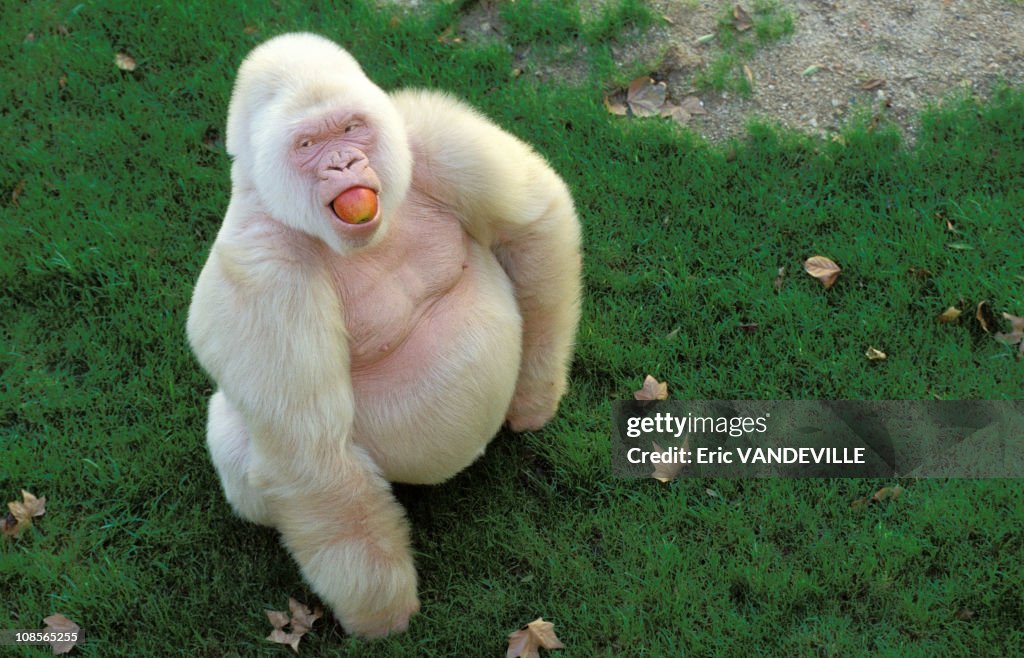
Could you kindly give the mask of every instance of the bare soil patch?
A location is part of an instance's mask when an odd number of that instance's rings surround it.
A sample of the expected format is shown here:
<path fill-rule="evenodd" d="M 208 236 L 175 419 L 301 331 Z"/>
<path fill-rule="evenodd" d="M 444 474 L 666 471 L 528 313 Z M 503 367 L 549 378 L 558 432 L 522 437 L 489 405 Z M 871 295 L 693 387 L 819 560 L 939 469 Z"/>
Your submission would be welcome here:
<path fill-rule="evenodd" d="M 760 118 L 821 135 L 838 129 L 850 114 L 862 107 L 884 115 L 913 141 L 916 132 L 915 119 L 921 109 L 963 89 L 984 98 L 996 82 L 1024 83 L 1024 2 L 1013 0 L 781 0 L 778 10 L 790 12 L 795 19 L 795 32 L 777 41 L 760 46 L 745 62 L 754 81 L 750 95 L 694 88 L 693 77 L 718 54 L 716 40 L 699 42 L 700 37 L 713 33 L 732 3 L 711 0 L 650 0 L 650 7 L 664 19 L 641 34 L 629 34 L 612 49 L 617 64 L 627 71 L 645 63 L 654 77 L 666 81 L 670 96 L 678 99 L 695 93 L 703 102 L 708 114 L 690 120 L 693 129 L 715 142 L 743 132 L 750 119 Z M 538 58 L 528 45 L 513 49 L 524 74 L 551 80 L 582 82 L 587 78 L 585 66 L 564 51 L 556 61 Z M 504 38 L 497 2 L 485 0 L 471 7 L 459 25 L 459 34 L 468 41 Z M 596 13 L 604 0 L 592 0 L 584 5 Z M 406 0 L 403 4 L 416 6 L 418 0 Z"/>

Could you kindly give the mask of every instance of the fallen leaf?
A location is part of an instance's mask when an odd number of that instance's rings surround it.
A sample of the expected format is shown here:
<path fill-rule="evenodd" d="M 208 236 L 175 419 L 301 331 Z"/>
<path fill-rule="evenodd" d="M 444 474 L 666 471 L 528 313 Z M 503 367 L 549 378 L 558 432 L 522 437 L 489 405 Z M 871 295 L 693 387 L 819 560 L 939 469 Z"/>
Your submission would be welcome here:
<path fill-rule="evenodd" d="M 967 243 L 961 242 L 954 242 L 947 245 L 949 248 L 960 251 L 964 251 L 973 250 L 974 248 L 973 246 Z"/>
<path fill-rule="evenodd" d="M 801 74 L 806 77 L 810 76 L 816 73 L 822 69 L 822 66 L 816 64 L 807 67 Z"/>
<path fill-rule="evenodd" d="M 243 33 L 247 35 L 252 35 L 256 33 L 258 29 L 254 26 L 249 25 L 251 26 L 247 26 L 243 29 Z"/>
<path fill-rule="evenodd" d="M 63 90 L 67 87 L 68 78 L 66 74 L 65 75 L 61 75 L 58 81 L 59 88 Z"/>
<path fill-rule="evenodd" d="M 932 277 L 933 273 L 929 270 L 925 268 L 911 267 L 906 271 L 908 275 L 919 280 L 926 280 Z"/>
<path fill-rule="evenodd" d="M 986 333 L 991 333 L 990 328 L 994 323 L 994 315 L 987 301 L 980 301 L 977 306 L 975 317 L 982 329 Z"/>
<path fill-rule="evenodd" d="M 743 32 L 753 28 L 753 21 L 747 12 L 738 4 L 734 6 L 732 13 L 733 19 L 732 24 L 738 32 Z"/>
<path fill-rule="evenodd" d="M 321 618 L 323 613 L 319 608 L 315 611 L 311 611 L 309 607 L 299 602 L 293 598 L 289 598 L 289 609 L 291 613 L 291 622 L 293 631 L 303 633 L 308 632 L 312 627 L 315 621 Z"/>
<path fill-rule="evenodd" d="M 952 233 L 958 234 L 961 232 L 960 231 L 956 229 L 951 221 L 947 219 L 946 222 L 946 227 L 948 231 Z"/>
<path fill-rule="evenodd" d="M 871 502 L 881 502 L 887 500 L 895 500 L 902 494 L 903 490 L 899 485 L 891 487 L 884 487 L 878 490 L 871 498 Z"/>
<path fill-rule="evenodd" d="M 962 313 L 962 311 L 952 306 L 950 306 L 937 317 L 939 323 L 949 323 L 955 321 Z"/>
<path fill-rule="evenodd" d="M 628 110 L 625 104 L 617 101 L 611 101 L 606 93 L 604 97 L 604 104 L 609 113 L 620 116 L 625 116 L 628 114 Z"/>
<path fill-rule="evenodd" d="M 542 617 L 538 618 L 521 629 L 508 635 L 508 647 L 505 658 L 539 658 L 539 648 L 542 647 L 549 650 L 565 648 L 554 632 L 552 623 L 544 621 Z"/>
<path fill-rule="evenodd" d="M 18 523 L 14 516 L 8 511 L 0 520 L 0 532 L 3 536 L 14 537 L 18 535 L 24 527 L 19 527 Z"/>
<path fill-rule="evenodd" d="M 24 178 L 17 183 L 15 187 L 12 191 L 10 198 L 10 204 L 14 206 L 18 205 L 18 200 L 23 191 L 25 187 L 26 183 Z"/>
<path fill-rule="evenodd" d="M 749 334 L 755 333 L 759 327 L 759 323 L 747 323 L 745 324 L 740 324 L 739 329 Z"/>
<path fill-rule="evenodd" d="M 754 83 L 754 75 L 752 70 L 747 64 L 743 64 L 742 69 L 745 77 L 749 84 L 753 87 Z"/>
<path fill-rule="evenodd" d="M 683 468 L 683 463 L 676 463 L 661 463 L 655 464 L 655 468 L 650 477 L 658 480 L 664 483 L 670 482 L 676 478 Z M 690 451 L 690 435 L 687 434 L 680 449 L 686 451 Z M 655 452 L 662 452 L 665 450 L 657 443 L 652 440 L 652 445 Z"/>
<path fill-rule="evenodd" d="M 886 353 L 873 347 L 869 346 L 865 354 L 868 359 L 872 361 L 883 360 L 887 359 Z"/>
<path fill-rule="evenodd" d="M 778 270 L 777 275 L 773 283 L 773 287 L 777 293 L 781 291 L 781 288 L 783 284 L 785 273 L 785 267 L 779 267 Z"/>
<path fill-rule="evenodd" d="M 264 610 L 267 616 L 274 629 L 282 629 L 290 622 L 288 615 L 282 611 Z"/>
<path fill-rule="evenodd" d="M 640 390 L 634 392 L 634 399 L 639 400 L 665 400 L 668 398 L 667 387 L 667 382 L 660 382 L 651 375 L 647 375 Z"/>
<path fill-rule="evenodd" d="M 45 512 L 46 497 L 38 498 L 26 491 L 21 490 L 23 501 L 12 501 L 7 504 L 9 512 L 0 523 L 0 532 L 7 536 L 16 536 L 31 525 L 34 517 L 42 516 Z"/>
<path fill-rule="evenodd" d="M 874 78 L 868 80 L 864 82 L 860 85 L 860 89 L 866 91 L 870 91 L 884 87 L 886 83 L 885 79 Z"/>
<path fill-rule="evenodd" d="M 661 117 L 670 118 L 679 123 L 685 126 L 693 115 L 678 105 L 667 104 L 662 107 L 660 114 Z"/>
<path fill-rule="evenodd" d="M 136 70 L 136 62 L 134 58 L 123 52 L 118 52 L 115 56 L 115 64 L 120 70 L 130 72 Z"/>
<path fill-rule="evenodd" d="M 80 628 L 77 624 L 60 614 L 55 614 L 44 618 L 44 632 L 57 633 L 65 634 L 64 637 L 70 634 L 73 634 L 74 639 L 65 639 L 61 641 L 49 641 L 54 655 L 58 655 L 67 653 L 76 645 Z"/>
<path fill-rule="evenodd" d="M 634 115 L 641 117 L 657 116 L 665 102 L 667 91 L 667 85 L 663 82 L 656 82 L 648 76 L 640 76 L 630 83 L 627 93 L 627 103 Z"/>
<path fill-rule="evenodd" d="M 850 505 L 851 509 L 859 509 L 865 507 L 870 503 L 866 497 L 862 497 L 852 501 Z"/>
<path fill-rule="evenodd" d="M 679 107 L 680 107 L 691 115 L 707 115 L 707 111 L 701 99 L 695 96 L 688 96 L 679 101 Z"/>
<path fill-rule="evenodd" d="M 966 607 L 957 611 L 954 616 L 957 620 L 964 621 L 968 621 L 974 618 L 976 612 Z"/>
<path fill-rule="evenodd" d="M 290 615 L 280 611 L 265 610 L 266 615 L 274 630 L 265 639 L 275 643 L 288 645 L 297 653 L 301 637 L 310 630 L 314 622 L 322 616 L 322 610 L 318 608 L 311 612 L 307 606 L 290 597 L 289 602 L 289 609 Z M 290 624 L 290 631 L 284 628 Z"/>
<path fill-rule="evenodd" d="M 830 288 L 835 282 L 842 269 L 835 262 L 828 258 L 823 256 L 813 256 L 805 261 L 804 267 L 808 274 L 820 280 L 826 289 Z"/>
<path fill-rule="evenodd" d="M 701 44 L 705 44 L 715 39 L 717 35 L 714 33 L 708 33 L 697 38 L 696 43 Z"/>
<path fill-rule="evenodd" d="M 1024 317 L 1014 316 L 1005 312 L 1001 315 L 1011 323 L 1011 332 L 1007 333 L 1000 332 L 995 334 L 995 338 L 1009 345 L 1021 344 L 1021 351 L 1024 351 Z"/>
<path fill-rule="evenodd" d="M 289 645 L 295 653 L 298 653 L 298 646 L 301 640 L 302 634 L 290 633 L 280 629 L 275 629 L 265 638 L 274 643 Z"/>

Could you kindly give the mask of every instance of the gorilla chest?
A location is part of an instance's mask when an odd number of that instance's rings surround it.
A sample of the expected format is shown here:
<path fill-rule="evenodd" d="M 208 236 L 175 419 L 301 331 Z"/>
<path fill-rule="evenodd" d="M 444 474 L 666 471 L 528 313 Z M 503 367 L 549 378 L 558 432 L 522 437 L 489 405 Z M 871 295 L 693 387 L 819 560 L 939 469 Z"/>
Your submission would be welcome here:
<path fill-rule="evenodd" d="M 412 217 L 401 217 L 391 226 L 388 234 L 380 243 L 337 264 L 333 269 L 334 283 L 341 300 L 349 342 L 352 375 L 355 384 L 364 379 L 379 379 L 383 370 L 402 378 L 411 374 L 411 370 L 428 365 L 437 337 L 453 334 L 464 321 L 472 290 L 473 268 L 471 264 L 470 239 L 456 219 L 441 213 L 422 212 Z"/>

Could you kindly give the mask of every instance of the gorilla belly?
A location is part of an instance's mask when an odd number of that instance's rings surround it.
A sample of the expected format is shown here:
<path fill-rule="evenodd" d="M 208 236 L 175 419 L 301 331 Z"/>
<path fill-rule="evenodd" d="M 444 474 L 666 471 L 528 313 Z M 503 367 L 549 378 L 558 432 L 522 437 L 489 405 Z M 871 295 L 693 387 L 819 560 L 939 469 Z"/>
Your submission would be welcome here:
<path fill-rule="evenodd" d="M 390 481 L 423 484 L 443 482 L 476 460 L 503 423 L 517 381 L 521 350 L 521 320 L 510 281 L 492 254 L 467 238 L 457 261 L 446 278 L 444 265 L 436 257 L 423 264 L 431 274 L 403 272 L 402 268 L 417 268 L 416 257 L 406 257 L 390 280 L 393 285 L 380 287 L 377 298 L 345 307 L 361 315 L 351 318 L 352 380 L 355 398 L 354 441 L 366 449 Z M 372 311 L 373 318 L 361 314 Z"/>

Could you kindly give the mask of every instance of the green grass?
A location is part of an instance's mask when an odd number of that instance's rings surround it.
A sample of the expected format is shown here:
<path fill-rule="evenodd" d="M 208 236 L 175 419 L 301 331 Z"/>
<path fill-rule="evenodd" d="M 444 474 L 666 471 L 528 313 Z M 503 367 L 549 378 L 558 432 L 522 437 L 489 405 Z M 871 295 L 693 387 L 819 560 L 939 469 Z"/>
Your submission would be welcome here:
<path fill-rule="evenodd" d="M 331 620 L 304 638 L 301 656 L 501 656 L 507 633 L 540 615 L 555 622 L 567 656 L 767 655 L 1012 656 L 1024 646 L 1024 503 L 1014 481 L 906 481 L 900 500 L 855 511 L 848 504 L 889 481 L 622 481 L 609 476 L 610 400 L 628 398 L 648 371 L 669 382 L 673 398 L 1020 398 L 1024 392 L 1024 364 L 967 320 L 942 326 L 934 319 L 947 305 L 988 300 L 994 309 L 1024 316 L 1024 91 L 1004 88 L 987 105 L 963 98 L 926 114 L 914 149 L 885 127 L 851 126 L 842 145 L 760 127 L 725 147 L 710 147 L 667 122 L 608 116 L 597 84 L 573 89 L 514 77 L 512 54 L 501 45 L 438 41 L 464 8 L 442 3 L 412 15 L 359 2 L 326 12 L 289 0 L 276 3 L 157 5 L 142 2 L 16 4 L 3 12 L 0 132 L 8 154 L 0 166 L 0 501 L 13 500 L 21 487 L 49 498 L 47 515 L 18 540 L 0 540 L 1 628 L 39 628 L 43 617 L 59 611 L 79 623 L 88 639 L 73 655 L 286 656 L 291 649 L 268 644 L 264 608 L 284 609 L 288 596 L 315 601 L 275 534 L 232 517 L 204 448 L 205 403 L 212 388 L 185 346 L 184 324 L 191 291 L 231 192 L 222 129 L 232 78 L 245 52 L 268 36 L 298 28 L 319 31 L 349 46 L 381 86 L 423 85 L 451 90 L 533 145 L 563 174 L 575 194 L 585 232 L 587 297 L 570 392 L 556 420 L 541 433 L 500 436 L 480 462 L 444 486 L 397 489 L 411 516 L 423 606 L 407 635 L 376 642 L 349 639 Z M 803 258 L 827 254 L 845 270 L 829 291 L 801 271 Z M 138 60 L 134 74 L 115 69 L 113 55 L 123 48 Z M 871 363 L 862 355 L 869 344 L 889 353 L 887 362 Z M 780 265 L 788 271 L 779 294 L 772 285 Z M 43 655 L 39 649 L 10 649 L 12 655 Z M 602 69 L 600 48 L 593 48 L 594 72 Z"/>

